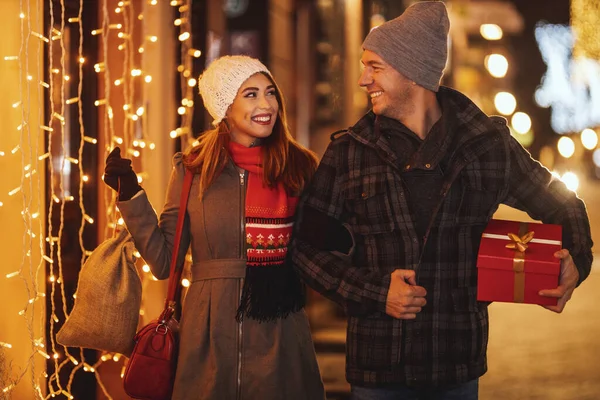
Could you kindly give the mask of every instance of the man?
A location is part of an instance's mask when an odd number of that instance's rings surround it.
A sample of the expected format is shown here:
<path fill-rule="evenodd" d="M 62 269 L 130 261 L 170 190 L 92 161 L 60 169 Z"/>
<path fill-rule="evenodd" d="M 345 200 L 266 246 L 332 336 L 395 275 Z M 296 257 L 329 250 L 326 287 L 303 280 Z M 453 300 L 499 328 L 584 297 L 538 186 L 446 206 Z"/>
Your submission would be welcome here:
<path fill-rule="evenodd" d="M 533 219 L 562 225 L 564 249 L 554 255 L 562 261 L 559 287 L 541 291 L 541 295 L 558 298 L 558 306 L 546 308 L 560 313 L 577 285 L 589 275 L 592 259 L 589 223 L 584 204 L 512 138 L 503 118 L 486 116 L 465 95 L 439 85 L 447 56 L 448 15 L 443 2 L 419 2 L 410 7 L 400 16 L 371 31 L 363 43 L 363 72 L 358 83 L 367 90 L 374 108 L 343 134 L 333 138 L 310 185 L 298 206 L 298 221 L 292 246 L 292 261 L 309 286 L 344 307 L 348 317 L 346 375 L 355 399 L 478 399 L 478 378 L 485 373 L 488 332 L 487 305 L 476 300 L 477 273 L 476 260 L 482 232 L 501 202 L 527 212 Z"/>

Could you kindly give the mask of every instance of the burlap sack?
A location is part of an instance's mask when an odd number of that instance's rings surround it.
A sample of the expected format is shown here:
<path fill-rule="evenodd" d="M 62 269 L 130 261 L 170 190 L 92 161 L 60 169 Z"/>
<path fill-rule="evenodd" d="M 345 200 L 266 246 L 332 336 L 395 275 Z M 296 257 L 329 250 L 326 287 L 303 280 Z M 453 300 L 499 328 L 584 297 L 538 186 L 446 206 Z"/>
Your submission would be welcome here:
<path fill-rule="evenodd" d="M 138 324 L 142 290 L 141 280 L 135 267 L 134 245 L 133 240 L 127 230 L 123 229 L 116 237 L 106 240 L 94 250 L 85 263 L 80 273 L 74 306 L 69 316 L 57 335 L 57 342 L 67 347 L 81 347 L 118 353 L 129 356 L 133 348 L 133 340 Z"/>

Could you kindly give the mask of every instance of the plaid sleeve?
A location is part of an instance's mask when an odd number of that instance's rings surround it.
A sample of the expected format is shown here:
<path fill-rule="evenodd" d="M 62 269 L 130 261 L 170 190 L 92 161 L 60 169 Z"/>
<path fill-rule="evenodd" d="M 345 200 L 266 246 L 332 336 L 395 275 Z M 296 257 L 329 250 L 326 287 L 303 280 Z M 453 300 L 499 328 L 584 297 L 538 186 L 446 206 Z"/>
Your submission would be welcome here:
<path fill-rule="evenodd" d="M 527 212 L 532 218 L 547 223 L 563 225 L 563 248 L 569 249 L 579 273 L 579 284 L 589 275 L 593 258 L 592 253 L 592 243 L 589 220 L 584 202 L 573 192 L 568 189 L 562 181 L 552 175 L 549 170 L 533 159 L 530 155 L 514 138 L 510 137 L 509 145 L 510 157 L 508 197 L 505 204 Z"/>
<path fill-rule="evenodd" d="M 345 253 L 352 245 L 352 239 L 344 240 L 341 236 L 350 234 L 343 225 L 344 200 L 342 184 L 343 180 L 343 172 L 339 160 L 345 159 L 344 154 L 347 148 L 342 143 L 343 138 L 330 143 L 310 184 L 304 192 L 298 206 L 294 235 L 290 248 L 292 261 L 297 271 L 309 286 L 326 297 L 342 306 L 349 315 L 364 315 L 379 311 L 385 312 L 386 302 L 391 276 L 384 276 L 379 272 L 353 265 L 350 257 L 340 257 L 340 253 Z"/>

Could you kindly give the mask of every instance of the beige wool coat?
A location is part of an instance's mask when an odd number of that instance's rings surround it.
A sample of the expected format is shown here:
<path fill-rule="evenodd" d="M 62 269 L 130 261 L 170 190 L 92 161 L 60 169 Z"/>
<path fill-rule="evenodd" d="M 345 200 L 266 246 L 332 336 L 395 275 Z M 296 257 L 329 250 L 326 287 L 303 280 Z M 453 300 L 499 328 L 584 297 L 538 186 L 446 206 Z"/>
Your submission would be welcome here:
<path fill-rule="evenodd" d="M 198 176 L 194 177 L 191 189 L 182 237 L 181 262 L 190 243 L 193 257 L 191 285 L 185 298 L 180 326 L 180 347 L 173 396 L 173 400 L 320 400 L 326 398 L 316 359 L 308 321 L 304 310 L 275 321 L 260 323 L 247 317 L 239 324 L 235 318 L 245 274 L 244 229 L 244 212 L 247 173 L 241 174 L 233 164 L 229 164 L 200 199 Z M 138 250 L 157 278 L 164 279 L 168 277 L 185 168 L 182 163 L 182 156 L 180 152 L 173 157 L 173 169 L 163 210 L 159 219 L 143 191 L 130 200 L 119 202 L 118 206 Z"/>

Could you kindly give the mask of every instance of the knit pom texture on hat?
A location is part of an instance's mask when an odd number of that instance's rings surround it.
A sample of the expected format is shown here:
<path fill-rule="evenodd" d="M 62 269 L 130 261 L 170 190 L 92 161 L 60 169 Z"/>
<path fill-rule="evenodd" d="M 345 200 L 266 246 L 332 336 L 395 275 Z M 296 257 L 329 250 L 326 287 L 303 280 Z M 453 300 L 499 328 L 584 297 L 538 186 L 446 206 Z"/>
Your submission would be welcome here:
<path fill-rule="evenodd" d="M 264 72 L 271 75 L 267 67 L 258 60 L 247 56 L 239 55 L 221 57 L 212 62 L 204 72 L 200 76 L 198 80 L 199 91 L 205 107 L 213 119 L 213 125 L 216 126 L 225 118 L 228 107 L 233 103 L 239 89 L 247 79 L 259 72 Z"/>
<path fill-rule="evenodd" d="M 407 8 L 402 15 L 381 25 L 369 33 L 363 43 L 363 49 L 373 51 L 396 70 L 412 81 L 429 90 L 437 92 L 447 60 L 447 54 L 449 22 L 446 6 L 441 1 L 422 1 L 414 4 Z"/>

